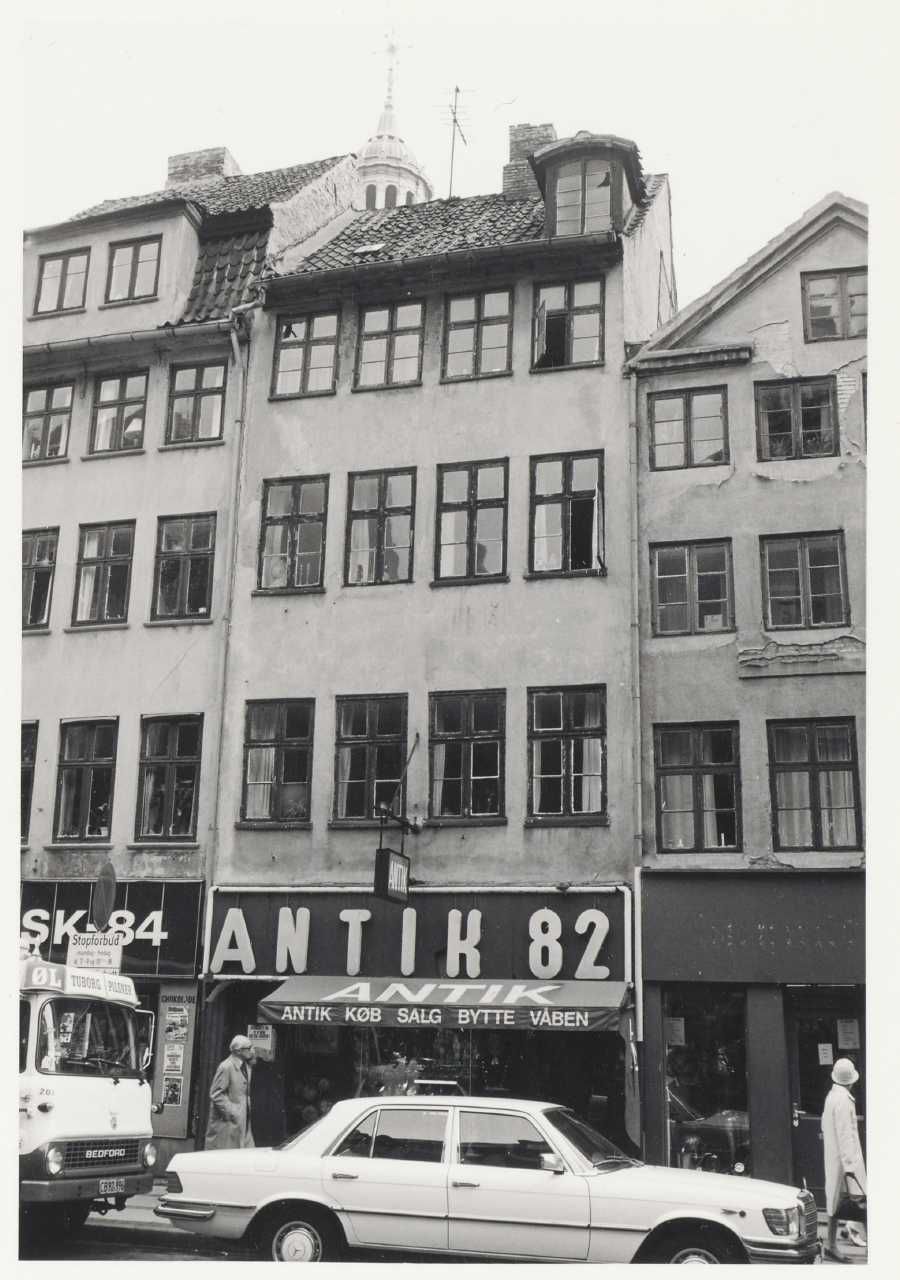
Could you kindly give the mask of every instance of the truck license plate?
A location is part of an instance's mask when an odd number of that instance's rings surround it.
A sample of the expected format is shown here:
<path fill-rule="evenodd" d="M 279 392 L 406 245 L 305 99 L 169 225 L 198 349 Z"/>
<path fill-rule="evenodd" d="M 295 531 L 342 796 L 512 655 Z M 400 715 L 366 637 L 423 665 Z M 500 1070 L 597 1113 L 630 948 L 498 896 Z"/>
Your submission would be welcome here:
<path fill-rule="evenodd" d="M 99 1184 L 99 1194 L 113 1194 L 124 1193 L 125 1189 L 125 1180 L 122 1176 L 121 1178 L 116 1178 L 100 1179 Z"/>

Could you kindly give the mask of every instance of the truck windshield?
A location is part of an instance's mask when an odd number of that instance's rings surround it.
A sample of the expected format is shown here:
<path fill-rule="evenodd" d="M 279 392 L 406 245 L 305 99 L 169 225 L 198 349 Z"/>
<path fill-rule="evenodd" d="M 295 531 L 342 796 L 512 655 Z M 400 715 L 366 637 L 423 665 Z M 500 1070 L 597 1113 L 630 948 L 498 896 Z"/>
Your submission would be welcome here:
<path fill-rule="evenodd" d="M 62 998 L 55 998 L 44 1003 L 41 1009 L 37 1045 L 37 1066 L 40 1071 L 53 1074 L 140 1076 L 137 1054 L 134 1019 L 132 1009 L 102 1001 Z"/>

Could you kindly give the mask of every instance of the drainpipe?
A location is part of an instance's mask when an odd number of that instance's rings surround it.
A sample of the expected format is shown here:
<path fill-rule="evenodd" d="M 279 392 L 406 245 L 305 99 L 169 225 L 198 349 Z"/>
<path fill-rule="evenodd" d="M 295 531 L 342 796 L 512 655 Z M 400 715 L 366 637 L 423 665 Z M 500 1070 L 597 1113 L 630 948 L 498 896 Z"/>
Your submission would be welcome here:
<path fill-rule="evenodd" d="M 640 914 L 640 873 L 643 851 L 641 700 L 640 669 L 640 567 L 638 389 L 638 376 L 636 370 L 630 368 L 627 372 L 629 387 L 629 447 L 628 456 L 630 501 L 630 568 L 631 590 L 630 633 L 633 793 L 632 802 L 635 923 L 634 934 L 635 962 L 634 968 L 636 1037 L 639 1043 L 643 1040 L 642 942 Z"/>

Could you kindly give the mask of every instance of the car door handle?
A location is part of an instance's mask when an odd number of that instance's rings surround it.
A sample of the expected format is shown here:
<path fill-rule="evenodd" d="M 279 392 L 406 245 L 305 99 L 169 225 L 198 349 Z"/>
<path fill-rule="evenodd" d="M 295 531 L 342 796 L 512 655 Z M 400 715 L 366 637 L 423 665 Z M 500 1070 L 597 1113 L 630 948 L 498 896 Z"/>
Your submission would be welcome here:
<path fill-rule="evenodd" d="M 481 1185 L 477 1182 L 452 1180 L 451 1185 L 456 1188 L 477 1188 Z"/>
<path fill-rule="evenodd" d="M 336 1180 L 354 1180 L 358 1179 L 359 1174 L 348 1172 L 332 1172 L 331 1177 Z"/>

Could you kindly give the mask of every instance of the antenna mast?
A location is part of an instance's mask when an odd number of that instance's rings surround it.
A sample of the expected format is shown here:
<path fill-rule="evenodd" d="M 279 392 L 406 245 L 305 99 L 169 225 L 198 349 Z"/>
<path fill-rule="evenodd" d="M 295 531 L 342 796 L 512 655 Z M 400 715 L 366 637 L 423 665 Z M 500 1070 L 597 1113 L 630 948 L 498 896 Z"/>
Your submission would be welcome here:
<path fill-rule="evenodd" d="M 458 132 L 463 144 L 467 146 L 467 141 L 459 123 L 458 112 L 458 102 L 460 90 L 458 85 L 454 87 L 452 103 L 450 107 L 451 119 L 451 144 L 449 190 L 448 198 L 452 198 L 453 192 L 453 184 L 456 134 Z"/>

